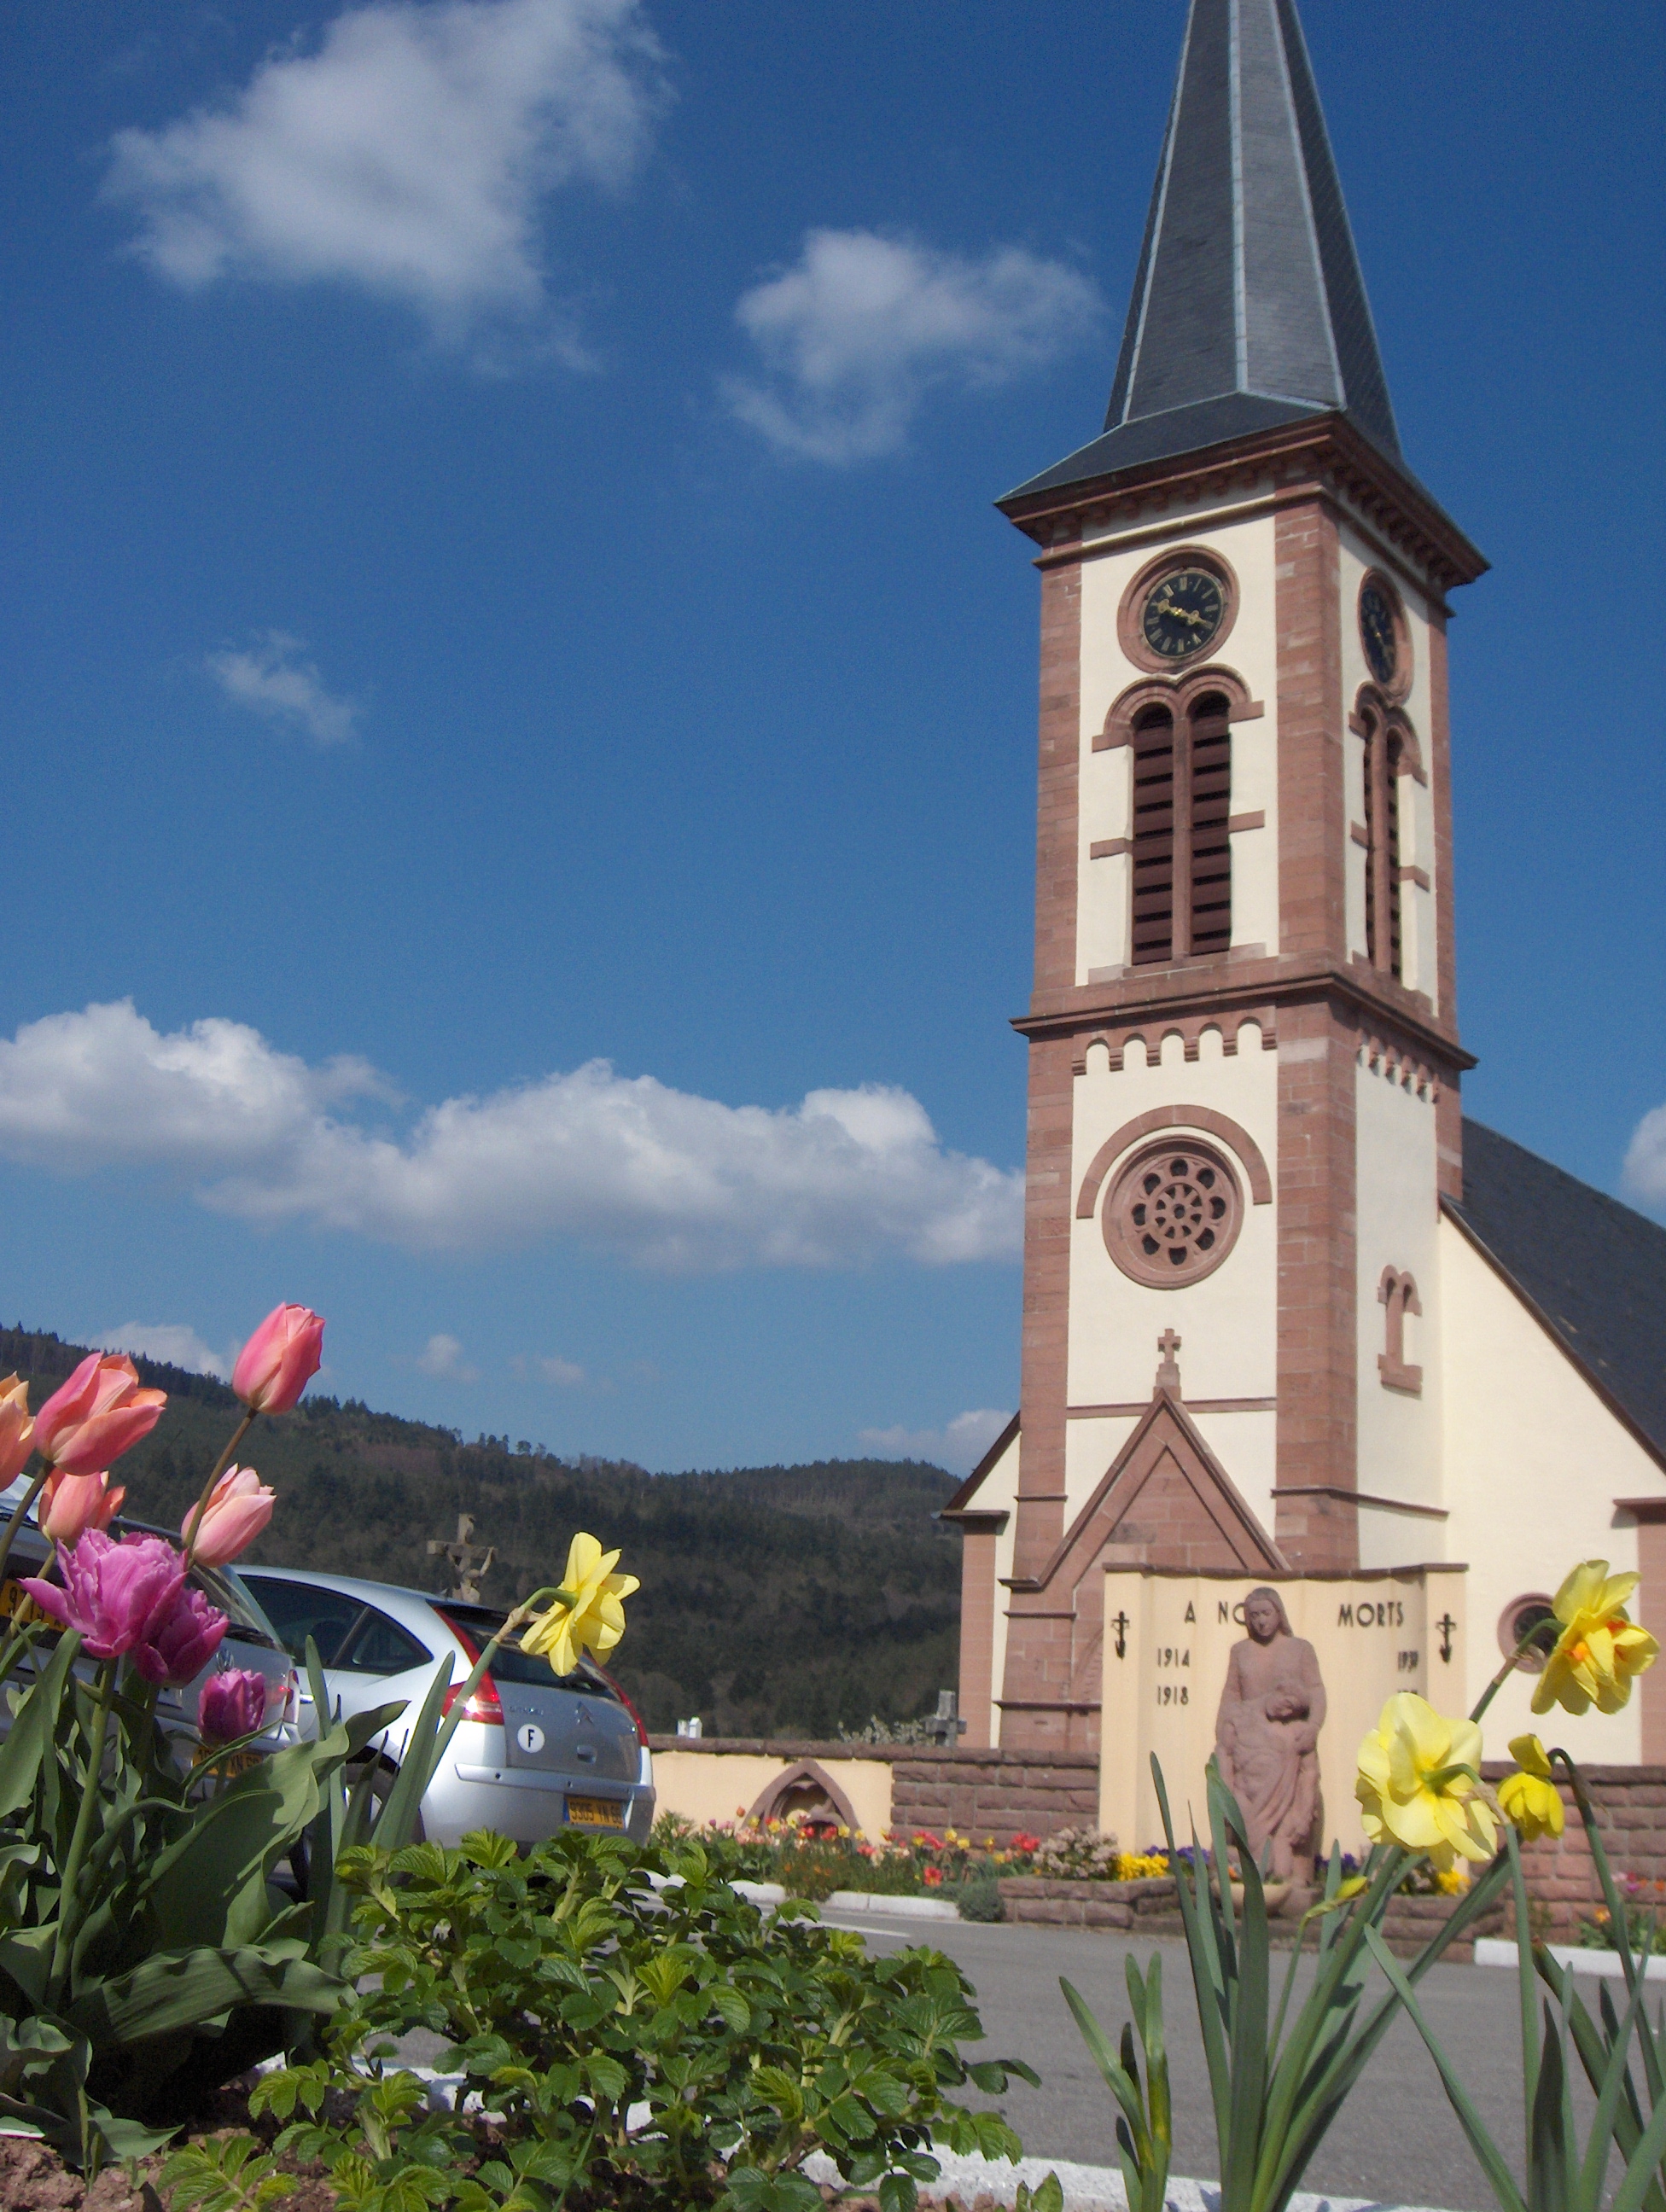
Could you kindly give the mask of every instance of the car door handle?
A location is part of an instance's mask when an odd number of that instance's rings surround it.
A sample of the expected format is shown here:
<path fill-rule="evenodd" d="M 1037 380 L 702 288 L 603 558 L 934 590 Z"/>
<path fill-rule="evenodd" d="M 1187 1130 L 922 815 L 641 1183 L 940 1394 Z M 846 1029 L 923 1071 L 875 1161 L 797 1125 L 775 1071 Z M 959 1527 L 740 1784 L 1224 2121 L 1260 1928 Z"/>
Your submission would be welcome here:
<path fill-rule="evenodd" d="M 595 1747 L 586 1744 L 581 1744 L 575 1747 L 575 1755 L 581 1762 L 593 1763 L 598 1756 Z"/>

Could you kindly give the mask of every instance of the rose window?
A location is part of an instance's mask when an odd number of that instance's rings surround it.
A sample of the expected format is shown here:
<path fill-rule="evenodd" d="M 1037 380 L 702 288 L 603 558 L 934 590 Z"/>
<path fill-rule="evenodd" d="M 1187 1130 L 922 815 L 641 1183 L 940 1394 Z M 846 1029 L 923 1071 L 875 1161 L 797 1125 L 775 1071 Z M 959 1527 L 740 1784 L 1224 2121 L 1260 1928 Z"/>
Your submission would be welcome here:
<path fill-rule="evenodd" d="M 1112 1260 L 1131 1279 L 1152 1286 L 1176 1287 L 1201 1279 L 1224 1261 L 1236 1240 L 1242 1220 L 1243 1201 L 1237 1176 L 1215 1150 L 1183 1139 L 1144 1148 L 1122 1169 L 1112 1185 L 1104 1213 L 1104 1234 Z"/>

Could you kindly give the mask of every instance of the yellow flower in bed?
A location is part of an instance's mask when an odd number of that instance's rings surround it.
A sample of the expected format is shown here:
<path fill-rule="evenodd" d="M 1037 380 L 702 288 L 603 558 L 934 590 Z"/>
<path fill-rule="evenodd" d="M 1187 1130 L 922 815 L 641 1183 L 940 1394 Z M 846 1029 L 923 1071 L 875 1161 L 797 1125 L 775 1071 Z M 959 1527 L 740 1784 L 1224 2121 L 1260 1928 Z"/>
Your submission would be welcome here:
<path fill-rule="evenodd" d="M 620 1640 L 626 1626 L 622 1601 L 641 1588 L 638 1578 L 613 1571 L 621 1555 L 618 1550 L 605 1553 L 594 1536 L 581 1533 L 573 1536 L 562 1588 L 571 1595 L 571 1602 L 557 1602 L 527 1624 L 520 1639 L 522 1650 L 547 1657 L 557 1677 L 575 1672 L 581 1650 L 604 1662 Z"/>
<path fill-rule="evenodd" d="M 1554 1602 L 1554 1613 L 1562 1629 L 1532 1698 L 1532 1711 L 1542 1715 L 1558 1703 L 1577 1716 L 1594 1704 L 1604 1713 L 1618 1712 L 1629 1700 L 1633 1677 L 1653 1664 L 1659 1650 L 1656 1639 L 1630 1620 L 1624 1607 L 1641 1578 L 1634 1572 L 1610 1576 L 1607 1560 L 1592 1560 L 1579 1565 L 1566 1579 Z"/>
<path fill-rule="evenodd" d="M 1496 1820 L 1491 1808 L 1478 1793 L 1482 1734 L 1470 1720 L 1446 1720 L 1415 1692 L 1400 1692 L 1388 1698 L 1377 1729 L 1367 1734 L 1359 1749 L 1356 1791 L 1365 1831 L 1372 1843 L 1390 1842 L 1426 1854 L 1438 1871 L 1450 1870 L 1457 1856 L 1479 1863 L 1492 1858 L 1496 1847 Z"/>
<path fill-rule="evenodd" d="M 1500 1784 L 1497 1793 L 1500 1808 L 1525 1843 L 1543 1836 L 1560 1837 L 1564 1830 L 1565 1811 L 1545 1750 L 1537 1735 L 1527 1735 L 1511 1741 L 1510 1750 L 1519 1769 Z"/>

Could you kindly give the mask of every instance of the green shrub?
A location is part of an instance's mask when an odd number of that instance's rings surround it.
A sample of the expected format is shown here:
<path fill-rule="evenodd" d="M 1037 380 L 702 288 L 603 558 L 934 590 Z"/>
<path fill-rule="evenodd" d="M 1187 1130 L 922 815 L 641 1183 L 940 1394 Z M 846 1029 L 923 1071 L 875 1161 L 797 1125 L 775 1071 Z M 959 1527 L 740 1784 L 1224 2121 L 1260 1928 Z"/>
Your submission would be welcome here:
<path fill-rule="evenodd" d="M 699 1844 L 642 1851 L 621 1839 L 565 1833 L 521 1858 L 505 1839 L 477 1833 L 458 1851 L 431 1845 L 344 1853 L 338 1878 L 357 1898 L 345 1973 L 362 1986 L 325 2029 L 323 2058 L 264 2078 L 251 2103 L 288 2122 L 277 2148 L 325 2161 L 346 2212 L 538 2212 L 576 2203 L 746 2212 L 819 2212 L 821 2195 L 801 2171 L 812 2152 L 825 2151 L 851 2186 L 877 2190 L 888 2212 L 905 2212 L 938 2170 L 931 2141 L 989 2156 L 1018 2156 L 1018 2138 L 996 2114 L 968 2112 L 948 2100 L 963 2083 L 999 2095 L 1012 2075 L 1037 2078 L 1012 2060 L 969 2064 L 958 2046 L 982 2034 L 968 1985 L 952 1960 L 925 1948 L 870 1958 L 860 1936 L 824 1927 L 800 1904 L 766 1918 L 717 1876 Z M 423 2084 L 388 2064 L 396 2039 L 420 2027 L 449 2040 L 441 2067 L 461 2074 L 491 2120 L 427 2107 Z M 189 2198 L 214 2199 L 224 2152 L 180 2153 L 169 2171 Z"/>
<path fill-rule="evenodd" d="M 1004 1908 L 997 1877 L 989 1875 L 976 1876 L 960 1884 L 952 1892 L 944 1892 L 958 1904 L 963 1920 L 977 1923 L 999 1923 L 1004 1919 Z"/>

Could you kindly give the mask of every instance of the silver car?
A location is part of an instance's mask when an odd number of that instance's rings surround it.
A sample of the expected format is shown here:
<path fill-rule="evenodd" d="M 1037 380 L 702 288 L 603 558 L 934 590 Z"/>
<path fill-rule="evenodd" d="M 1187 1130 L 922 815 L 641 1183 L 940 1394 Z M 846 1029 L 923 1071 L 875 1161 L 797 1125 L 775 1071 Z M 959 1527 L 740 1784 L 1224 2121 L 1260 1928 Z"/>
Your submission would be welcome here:
<path fill-rule="evenodd" d="M 567 1826 L 619 1833 L 646 1841 L 654 1817 L 654 1787 L 646 1729 L 624 1694 L 600 1668 L 584 1660 L 575 1674 L 557 1679 L 546 1661 L 502 1647 L 473 1694 L 422 1804 L 422 1825 L 429 1839 L 453 1845 L 470 1830 L 488 1828 L 524 1844 L 538 1843 Z M 453 1695 L 506 1616 L 502 1610 L 368 1581 L 306 1571 L 251 1565 L 239 1571 L 292 1656 L 302 1666 L 309 1635 L 318 1650 L 332 1709 L 346 1715 L 404 1698 L 406 1712 L 372 1744 L 374 1795 L 386 1796 L 438 1662 L 451 1658 Z M 317 1726 L 303 1671 L 301 1711 L 303 1731 Z"/>

